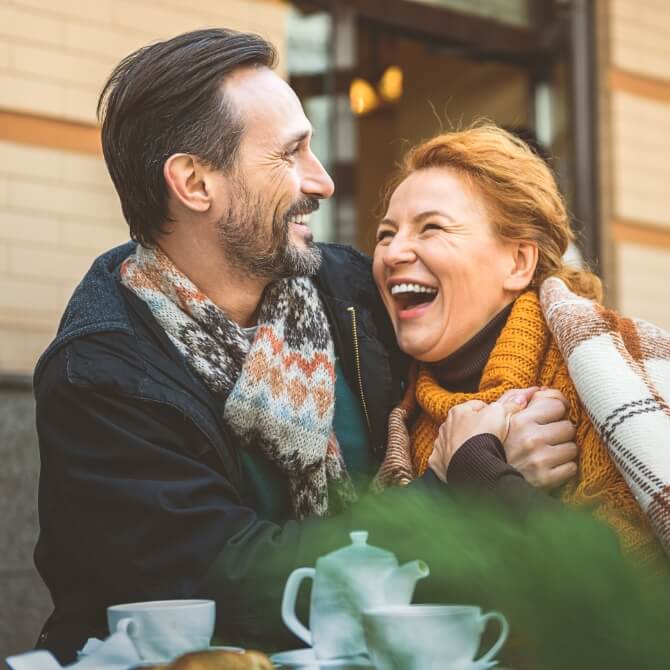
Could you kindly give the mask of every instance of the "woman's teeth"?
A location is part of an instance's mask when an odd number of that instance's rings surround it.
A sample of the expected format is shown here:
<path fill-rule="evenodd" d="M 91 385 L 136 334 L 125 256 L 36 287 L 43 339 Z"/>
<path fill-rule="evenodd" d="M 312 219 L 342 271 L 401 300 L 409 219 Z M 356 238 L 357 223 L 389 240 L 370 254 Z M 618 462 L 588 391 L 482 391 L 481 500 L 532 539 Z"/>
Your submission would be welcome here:
<path fill-rule="evenodd" d="M 403 283 L 392 286 L 390 290 L 394 300 L 401 312 L 415 308 L 421 305 L 427 305 L 434 301 L 438 291 L 436 288 L 414 283 Z"/>
<path fill-rule="evenodd" d="M 391 287 L 390 291 L 393 296 L 408 293 L 418 293 L 435 294 L 437 293 L 437 289 L 430 287 L 412 283 L 403 283 Z"/>

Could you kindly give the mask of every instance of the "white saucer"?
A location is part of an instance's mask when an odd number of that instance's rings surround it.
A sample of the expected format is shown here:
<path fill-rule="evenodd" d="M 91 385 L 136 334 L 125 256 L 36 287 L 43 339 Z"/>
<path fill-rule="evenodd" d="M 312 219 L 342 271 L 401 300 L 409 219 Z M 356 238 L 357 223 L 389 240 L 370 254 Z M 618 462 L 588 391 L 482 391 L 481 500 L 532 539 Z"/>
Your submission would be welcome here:
<path fill-rule="evenodd" d="M 348 668 L 374 670 L 366 656 L 362 655 L 350 658 L 334 659 L 317 659 L 312 648 L 308 648 L 275 653 L 271 657 L 271 661 L 280 667 L 293 668 L 304 670 L 320 670 L 323 668 L 338 668 L 343 669 Z"/>

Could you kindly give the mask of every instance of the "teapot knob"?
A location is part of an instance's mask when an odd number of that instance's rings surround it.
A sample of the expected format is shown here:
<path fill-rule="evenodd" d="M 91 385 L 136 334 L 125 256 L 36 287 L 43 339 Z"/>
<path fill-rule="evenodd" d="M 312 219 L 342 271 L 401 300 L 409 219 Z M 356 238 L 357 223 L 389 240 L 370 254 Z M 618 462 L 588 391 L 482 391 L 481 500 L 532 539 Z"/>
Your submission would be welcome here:
<path fill-rule="evenodd" d="M 366 531 L 354 531 L 350 533 L 350 537 L 354 545 L 363 545 L 367 543 L 369 533 Z"/>

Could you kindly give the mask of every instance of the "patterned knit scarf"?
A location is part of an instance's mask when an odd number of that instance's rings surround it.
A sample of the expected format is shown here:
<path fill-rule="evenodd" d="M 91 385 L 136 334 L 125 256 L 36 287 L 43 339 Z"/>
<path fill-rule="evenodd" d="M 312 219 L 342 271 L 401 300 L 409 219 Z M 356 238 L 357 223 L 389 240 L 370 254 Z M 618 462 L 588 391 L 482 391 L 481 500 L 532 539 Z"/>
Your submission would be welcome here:
<path fill-rule="evenodd" d="M 325 515 L 355 500 L 355 494 L 332 427 L 334 409 L 335 369 L 334 348 L 325 314 L 316 289 L 309 279 L 299 278 L 278 281 L 267 288 L 259 311 L 258 326 L 253 341 L 249 342 L 242 329 L 180 272 L 160 249 L 147 249 L 138 245 L 135 253 L 123 262 L 120 272 L 122 283 L 143 300 L 191 368 L 222 401 L 224 418 L 245 448 L 255 445 L 286 474 L 294 513 L 298 519 L 314 514 Z"/>
<path fill-rule="evenodd" d="M 391 414 L 389 421 L 389 442 L 386 457 L 378 476 L 378 482 L 383 485 L 406 483 L 425 471 L 439 428 L 452 407 L 474 398 L 490 403 L 510 389 L 540 385 L 559 389 L 570 402 L 569 418 L 577 427 L 576 442 L 579 448 L 579 473 L 577 479 L 564 487 L 561 496 L 565 503 L 592 506 L 594 515 L 612 525 L 619 535 L 623 548 L 644 560 L 657 560 L 659 548 L 649 522 L 650 518 L 659 537 L 665 545 L 669 532 L 667 487 L 660 500 L 665 503 L 663 521 L 655 522 L 640 496 L 640 487 L 645 488 L 650 480 L 650 472 L 659 472 L 658 463 L 647 470 L 646 481 L 625 476 L 620 457 L 614 453 L 609 435 L 601 430 L 602 421 L 589 419 L 596 402 L 602 406 L 603 398 L 615 388 L 617 397 L 629 395 L 630 382 L 625 381 L 621 371 L 614 375 L 612 365 L 596 356 L 589 367 L 588 380 L 593 394 L 586 396 L 573 382 L 582 363 L 567 367 L 556 341 L 563 347 L 568 338 L 553 327 L 558 323 L 564 330 L 574 322 L 574 314 L 555 310 L 551 324 L 554 337 L 547 326 L 536 292 L 527 292 L 517 299 L 484 369 L 478 393 L 454 393 L 442 387 L 427 367 L 420 366 L 411 380 L 403 401 Z M 635 461 L 634 454 L 645 457 L 652 434 L 641 433 L 628 437 L 626 447 L 631 464 Z M 548 308 L 553 300 L 543 288 L 543 296 Z M 589 333 L 588 326 L 581 333 Z"/>

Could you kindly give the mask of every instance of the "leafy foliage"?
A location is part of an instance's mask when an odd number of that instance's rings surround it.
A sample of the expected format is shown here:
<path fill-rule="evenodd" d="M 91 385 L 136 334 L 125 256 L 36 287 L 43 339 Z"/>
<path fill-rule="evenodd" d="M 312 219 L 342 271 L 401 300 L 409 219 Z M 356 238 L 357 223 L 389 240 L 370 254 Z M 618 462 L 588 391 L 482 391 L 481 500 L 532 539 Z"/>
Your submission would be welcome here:
<path fill-rule="evenodd" d="M 670 667 L 670 640 L 665 636 L 670 617 L 670 571 L 667 563 L 653 568 L 633 564 L 632 559 L 622 557 L 614 532 L 585 513 L 555 505 L 521 517 L 482 497 L 451 499 L 441 493 L 407 495 L 388 493 L 359 504 L 354 521 L 370 531 L 369 543 L 395 551 L 401 561 L 419 558 L 430 564 L 431 576 L 419 582 L 414 601 L 471 604 L 504 612 L 513 630 L 500 662 L 517 670 L 637 669 Z M 348 539 L 343 531 L 341 547 Z"/>

